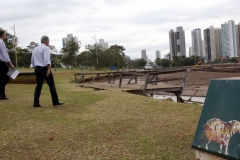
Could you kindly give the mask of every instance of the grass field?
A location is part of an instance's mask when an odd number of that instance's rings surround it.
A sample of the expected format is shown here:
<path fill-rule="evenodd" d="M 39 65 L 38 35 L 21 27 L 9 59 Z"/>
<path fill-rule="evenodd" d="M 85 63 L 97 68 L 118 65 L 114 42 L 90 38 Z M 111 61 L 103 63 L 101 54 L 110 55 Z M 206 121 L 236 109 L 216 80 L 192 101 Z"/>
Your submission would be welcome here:
<path fill-rule="evenodd" d="M 95 91 L 92 89 L 79 87 L 79 85 L 74 83 L 74 79 L 73 70 L 66 70 L 62 69 L 55 72 L 53 70 L 57 90 L 60 100 L 65 102 L 64 106 L 52 107 L 50 92 L 47 85 L 45 83 L 42 92 L 40 102 L 43 107 L 39 108 L 32 107 L 33 103 L 33 96 L 35 85 L 29 84 L 8 84 L 6 88 L 6 93 L 10 100 L 0 101 L 0 128 L 1 132 L 0 137 L 0 159 L 25 159 L 29 160 L 38 159 L 60 159 L 65 160 L 70 159 L 93 160 L 148 160 L 152 159 L 161 160 L 191 160 L 195 159 L 194 151 L 191 148 L 191 144 L 201 111 L 202 107 L 198 105 L 188 104 L 181 104 L 163 100 L 158 100 L 143 96 L 115 91 Z"/>

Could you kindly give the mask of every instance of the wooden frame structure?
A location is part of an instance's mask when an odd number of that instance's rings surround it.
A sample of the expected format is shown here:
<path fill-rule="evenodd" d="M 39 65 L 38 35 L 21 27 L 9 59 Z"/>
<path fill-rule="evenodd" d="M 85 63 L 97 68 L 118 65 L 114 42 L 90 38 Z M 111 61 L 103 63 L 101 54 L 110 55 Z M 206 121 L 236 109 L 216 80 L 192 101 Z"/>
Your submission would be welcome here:
<path fill-rule="evenodd" d="M 143 96 L 144 94 L 145 96 L 147 92 L 153 93 L 151 92 L 168 92 L 173 93 L 175 94 L 177 98 L 177 102 L 184 102 L 184 101 L 180 96 L 185 86 L 187 73 L 187 69 L 179 69 L 177 70 L 173 70 L 157 72 L 148 72 L 146 76 L 144 85 L 139 89 L 141 90 L 128 90 L 128 92 L 134 93 L 138 93 L 142 91 Z M 148 84 L 157 85 L 158 82 L 173 81 L 175 80 L 182 80 L 182 85 L 179 87 L 175 87 L 157 88 L 148 88 Z M 170 78 L 166 79 L 158 78 L 159 75 L 176 73 L 177 72 L 184 72 L 184 76 L 181 78 Z M 135 78 L 135 83 L 137 83 L 137 74 L 142 72 L 138 72 L 134 73 L 128 73 L 131 74 L 132 74 L 132 78 L 129 80 L 128 84 L 130 83 L 133 78 Z M 119 87 L 121 87 L 122 83 L 122 78 L 124 74 L 128 74 L 127 73 L 122 73 L 121 75 L 120 73 Z M 143 90 L 140 89 L 143 87 Z"/>
<path fill-rule="evenodd" d="M 132 80 L 134 80 L 134 84 L 138 84 L 138 77 L 142 75 L 143 74 L 145 75 L 145 79 L 144 84 L 140 89 L 133 89 L 129 88 L 125 90 L 128 92 L 134 93 L 138 93 L 138 94 L 142 92 L 143 96 L 147 94 L 147 92 L 153 94 L 153 92 L 168 92 L 173 93 L 176 95 L 178 103 L 179 102 L 184 102 L 184 101 L 180 96 L 185 86 L 187 73 L 187 69 L 177 69 L 177 70 L 157 71 L 140 71 L 120 72 L 103 72 L 92 74 L 94 73 L 89 74 L 85 74 L 86 75 L 95 75 L 95 76 L 91 81 L 91 82 L 97 79 L 100 83 L 100 76 L 101 74 L 106 76 L 107 78 L 108 76 L 108 83 L 115 83 L 115 79 L 118 74 L 119 78 L 119 82 L 118 87 L 121 88 L 122 86 L 123 79 L 125 75 L 131 76 L 131 77 L 127 83 L 127 85 L 131 84 Z M 174 87 L 158 88 L 154 87 L 148 88 L 148 84 L 157 85 L 159 81 L 160 82 L 173 81 L 175 80 L 182 80 L 182 85 L 178 87 L 172 86 Z M 185 72 L 183 77 L 181 78 L 159 78 L 159 75 L 176 73 L 177 72 Z M 85 83 L 84 79 L 84 73 L 79 73 L 79 74 L 75 74 L 75 81 L 78 83 Z M 77 77 L 79 75 L 81 76 L 78 80 Z"/>

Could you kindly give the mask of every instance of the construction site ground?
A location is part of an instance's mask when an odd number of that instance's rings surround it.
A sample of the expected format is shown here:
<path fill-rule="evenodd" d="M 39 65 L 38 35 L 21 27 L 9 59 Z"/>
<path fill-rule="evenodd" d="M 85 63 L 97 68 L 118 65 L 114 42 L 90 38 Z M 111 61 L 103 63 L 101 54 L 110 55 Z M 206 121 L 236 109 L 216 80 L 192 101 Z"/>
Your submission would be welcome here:
<path fill-rule="evenodd" d="M 206 96 L 209 85 L 211 79 L 225 78 L 240 77 L 240 65 L 238 64 L 226 64 L 222 65 L 200 66 L 193 70 L 190 67 L 188 70 L 186 80 L 185 87 L 183 91 L 182 96 L 190 96 L 194 95 L 196 97 L 204 97 Z M 119 89 L 118 87 L 119 81 L 119 77 L 116 77 L 116 79 L 115 83 L 107 83 L 108 78 L 101 78 L 101 81 L 99 82 L 96 80 L 92 81 L 91 83 L 87 82 L 84 86 L 96 87 L 97 88 L 102 88 L 110 90 L 115 90 Z M 163 86 L 173 86 L 171 87 L 177 86 L 181 86 L 182 84 L 182 80 L 178 81 L 171 81 L 159 82 L 158 85 Z M 178 77 L 179 78 L 183 77 L 183 73 L 179 72 L 180 73 L 169 74 L 165 74 L 158 77 L 158 78 L 163 79 L 174 78 Z M 139 76 L 138 79 L 138 85 L 133 87 L 135 89 L 139 88 L 140 90 L 142 85 L 145 78 L 144 76 Z M 126 83 L 127 83 L 129 77 L 124 77 L 127 78 L 123 81 L 122 88 L 127 87 Z M 167 95 L 175 95 L 171 93 L 162 92 L 154 93 L 154 94 Z M 150 83 L 147 88 L 152 87 L 153 87 Z M 134 82 L 134 80 L 131 81 Z"/>

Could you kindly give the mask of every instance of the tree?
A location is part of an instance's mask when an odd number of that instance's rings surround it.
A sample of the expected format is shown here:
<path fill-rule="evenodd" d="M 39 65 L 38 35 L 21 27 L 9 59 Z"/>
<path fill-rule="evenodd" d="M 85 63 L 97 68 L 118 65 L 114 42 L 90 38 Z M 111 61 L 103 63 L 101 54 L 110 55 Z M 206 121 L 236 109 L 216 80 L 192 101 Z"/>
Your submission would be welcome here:
<path fill-rule="evenodd" d="M 125 48 L 122 46 L 120 46 L 116 44 L 109 47 L 111 48 L 108 49 L 113 50 L 114 50 L 117 55 L 116 55 L 118 59 L 118 70 L 120 68 L 119 63 L 123 69 L 123 66 L 125 68 L 126 67 L 125 58 L 125 52 L 124 54 Z"/>
<path fill-rule="evenodd" d="M 29 50 L 25 48 L 25 49 L 20 48 L 19 46 L 16 51 L 17 51 L 18 59 L 18 66 L 21 67 L 26 67 L 28 68 L 30 66 L 31 62 L 31 58 L 32 54 Z"/>
<path fill-rule="evenodd" d="M 163 68 L 169 67 L 170 63 L 171 62 L 167 59 L 162 59 L 161 62 Z"/>
<path fill-rule="evenodd" d="M 94 44 L 96 45 L 89 45 L 85 46 L 85 48 L 89 53 L 88 57 L 89 63 L 97 69 L 100 69 L 100 65 L 98 65 L 102 62 L 99 61 L 99 56 L 103 51 L 101 47 L 101 46 Z M 96 48 L 97 46 L 97 50 Z"/>
<path fill-rule="evenodd" d="M 82 68 L 86 68 L 91 66 L 90 62 L 88 57 L 89 57 L 90 52 L 88 51 L 84 51 L 82 52 L 78 55 L 77 56 L 77 66 Z"/>
<path fill-rule="evenodd" d="M 129 72 L 132 67 L 132 61 L 130 57 L 126 55 L 125 58 L 125 63 L 127 66 L 129 70 Z"/>
<path fill-rule="evenodd" d="M 147 61 L 142 58 L 140 59 L 135 59 L 133 60 L 133 64 L 134 68 L 140 68 L 140 69 L 144 67 L 147 63 Z"/>
<path fill-rule="evenodd" d="M 29 47 L 28 45 L 26 49 L 28 49 L 30 53 L 31 52 L 32 53 L 35 47 L 37 47 L 39 44 L 33 41 L 31 42 L 30 43 Z"/>
<path fill-rule="evenodd" d="M 64 65 L 68 66 L 68 68 L 71 67 L 75 66 L 75 67 L 77 66 L 76 59 L 77 52 L 79 51 L 80 47 L 80 46 L 79 42 L 76 42 L 72 40 L 70 42 L 69 40 L 61 50 L 62 55 L 63 53 L 62 61 Z"/>
<path fill-rule="evenodd" d="M 56 73 L 56 69 L 57 65 L 59 68 L 61 65 L 60 64 L 62 57 L 62 55 L 57 55 L 58 52 L 54 45 L 49 45 L 48 48 L 49 46 L 51 57 L 51 61 L 53 62 L 55 71 Z"/>
<path fill-rule="evenodd" d="M 16 55 L 14 54 L 14 50 L 15 44 L 13 43 L 14 41 L 14 35 L 11 34 L 6 31 L 6 39 L 5 37 L 4 42 L 6 46 L 8 53 L 12 63 L 16 66 L 16 62 L 15 64 L 16 60 Z"/>
<path fill-rule="evenodd" d="M 160 58 L 156 58 L 155 60 L 155 64 L 157 64 L 157 66 L 161 66 L 162 64 L 161 63 L 161 59 Z"/>

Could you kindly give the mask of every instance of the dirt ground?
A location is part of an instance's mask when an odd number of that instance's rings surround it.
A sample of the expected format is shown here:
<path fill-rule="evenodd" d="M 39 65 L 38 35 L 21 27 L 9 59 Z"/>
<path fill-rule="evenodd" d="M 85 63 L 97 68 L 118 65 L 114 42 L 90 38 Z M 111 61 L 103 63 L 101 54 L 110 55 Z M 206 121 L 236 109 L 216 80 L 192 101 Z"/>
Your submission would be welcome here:
<path fill-rule="evenodd" d="M 186 82 L 185 84 L 185 88 L 182 94 L 183 95 L 189 96 L 193 95 L 196 91 L 198 91 L 195 96 L 206 96 L 207 90 L 211 79 L 224 78 L 236 77 L 240 77 L 240 71 L 239 73 L 225 72 L 218 72 L 200 71 L 189 71 L 187 74 Z M 166 84 L 176 85 L 176 82 L 172 81 L 170 81 Z"/>
<path fill-rule="evenodd" d="M 206 96 L 209 85 L 211 79 L 225 78 L 240 77 L 240 64 L 226 64 L 224 65 L 215 65 L 200 67 L 194 70 L 188 69 L 186 80 L 185 87 L 183 91 L 182 96 L 193 96 L 204 97 Z M 157 84 L 160 84 L 164 86 L 170 86 L 177 87 L 182 86 L 182 80 L 183 76 L 184 78 L 184 72 L 178 72 L 176 73 L 159 75 L 157 79 L 172 79 L 177 78 L 181 79 L 181 80 L 167 81 L 162 82 Z M 92 85 L 105 87 L 107 86 L 111 88 L 118 88 L 118 83 L 117 81 L 114 85 L 106 82 L 107 83 L 102 83 L 101 79 L 101 83 L 96 83 L 98 81 L 94 81 L 95 83 L 91 83 Z M 145 76 L 147 75 L 138 76 L 138 82 L 142 81 L 144 84 Z M 156 94 L 167 95 L 173 95 L 175 94 L 169 93 L 163 93 L 159 92 Z M 102 79 L 105 79 L 105 81 L 108 81 L 106 77 Z M 128 77 L 126 78 L 130 78 L 132 76 Z M 149 86 L 151 85 L 150 83 Z"/>

